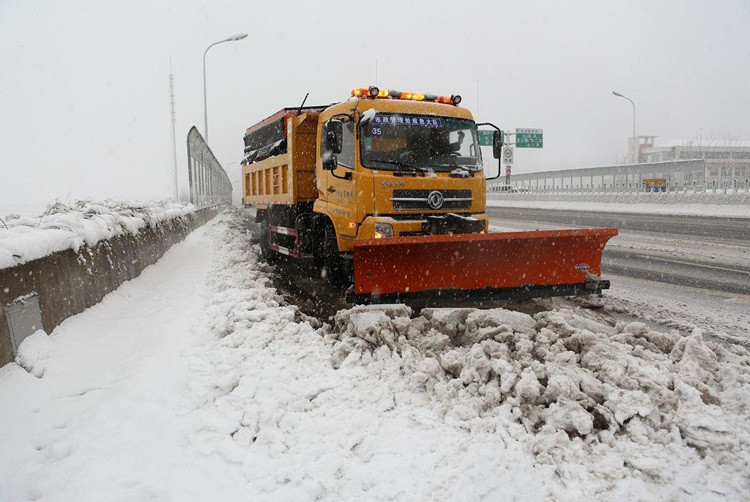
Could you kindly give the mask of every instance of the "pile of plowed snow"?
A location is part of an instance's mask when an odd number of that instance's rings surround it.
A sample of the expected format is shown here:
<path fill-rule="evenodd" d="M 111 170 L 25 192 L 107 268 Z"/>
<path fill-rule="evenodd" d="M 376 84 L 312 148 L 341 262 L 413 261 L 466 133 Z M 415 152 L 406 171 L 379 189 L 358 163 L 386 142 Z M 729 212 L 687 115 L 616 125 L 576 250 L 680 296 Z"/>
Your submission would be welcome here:
<path fill-rule="evenodd" d="M 634 475 L 678 486 L 685 493 L 704 491 L 737 496 L 750 488 L 750 357 L 744 349 L 705 341 L 698 329 L 686 338 L 677 332 L 666 333 L 654 331 L 641 322 L 605 324 L 586 310 L 544 311 L 533 316 L 503 309 L 425 309 L 415 319 L 407 306 L 360 306 L 338 313 L 329 336 L 336 340 L 332 361 L 335 368 L 366 364 L 379 373 L 399 372 L 410 385 L 431 395 L 449 422 L 471 430 L 506 431 L 536 455 L 537 461 L 552 464 L 563 478 L 597 477 L 612 480 Z"/>
<path fill-rule="evenodd" d="M 208 280 L 204 310 L 209 336 L 189 351 L 189 389 L 176 413 L 191 420 L 186 443 L 203 457 L 225 461 L 228 473 L 240 472 L 247 484 L 245 496 L 278 499 L 463 500 L 492 499 L 565 500 L 706 497 L 721 495 L 740 500 L 749 492 L 750 354 L 742 347 L 716 345 L 696 331 L 690 336 L 656 331 L 641 323 L 617 324 L 589 309 L 553 310 L 553 304 L 535 316 L 506 310 L 426 309 L 417 315 L 403 305 L 360 306 L 338 312 L 331 326 L 306 317 L 279 295 L 270 279 L 274 268 L 260 262 L 241 212 L 211 227 L 211 237 L 217 247 Z"/>

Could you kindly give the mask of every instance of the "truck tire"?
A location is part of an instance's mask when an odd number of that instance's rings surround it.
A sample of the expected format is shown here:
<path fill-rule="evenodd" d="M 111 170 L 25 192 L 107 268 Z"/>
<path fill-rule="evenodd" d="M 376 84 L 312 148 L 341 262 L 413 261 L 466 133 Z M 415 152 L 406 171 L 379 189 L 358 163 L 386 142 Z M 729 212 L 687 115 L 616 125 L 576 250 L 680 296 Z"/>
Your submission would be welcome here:
<path fill-rule="evenodd" d="M 325 226 L 323 246 L 323 268 L 325 276 L 330 284 L 337 289 L 346 286 L 349 281 L 346 264 L 344 258 L 340 255 L 336 238 L 335 231 L 331 224 Z"/>
<path fill-rule="evenodd" d="M 312 252 L 314 260 L 314 265 L 318 268 L 323 268 L 325 265 L 325 239 L 327 224 L 322 222 L 318 219 L 313 223 L 312 232 Z"/>

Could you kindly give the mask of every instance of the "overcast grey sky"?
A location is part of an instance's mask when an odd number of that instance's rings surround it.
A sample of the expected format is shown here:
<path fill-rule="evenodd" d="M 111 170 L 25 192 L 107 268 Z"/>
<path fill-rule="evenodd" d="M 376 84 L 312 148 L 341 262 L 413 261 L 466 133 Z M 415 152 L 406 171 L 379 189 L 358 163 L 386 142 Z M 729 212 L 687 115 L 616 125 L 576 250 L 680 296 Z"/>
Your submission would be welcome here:
<path fill-rule="evenodd" d="M 283 107 L 298 105 L 308 91 L 310 105 L 346 100 L 351 88 L 374 83 L 377 58 L 379 86 L 442 94 L 459 93 L 478 118 L 506 127 L 543 127 L 546 145 L 542 152 L 517 151 L 515 172 L 612 163 L 625 154 L 632 125 L 631 105 L 611 94 L 613 88 L 631 97 L 637 104 L 637 133 L 658 135 L 659 140 L 731 135 L 750 140 L 750 3 L 746 1 L 585 2 L 581 1 L 443 2 L 434 1 L 368 2 L 207 1 L 154 2 L 142 0 L 33 2 L 0 0 L 0 214 L 23 204 L 42 204 L 58 197 L 115 196 L 131 198 L 159 198 L 171 195 L 171 155 L 168 83 L 170 57 L 176 84 L 179 169 L 185 178 L 185 135 L 192 124 L 202 129 L 202 53 L 209 44 L 240 31 L 251 34 L 246 40 L 212 47 L 208 57 L 209 120 L 211 147 L 225 165 L 241 159 L 243 129 Z M 231 179 L 240 179 L 238 163 L 228 165 Z"/>

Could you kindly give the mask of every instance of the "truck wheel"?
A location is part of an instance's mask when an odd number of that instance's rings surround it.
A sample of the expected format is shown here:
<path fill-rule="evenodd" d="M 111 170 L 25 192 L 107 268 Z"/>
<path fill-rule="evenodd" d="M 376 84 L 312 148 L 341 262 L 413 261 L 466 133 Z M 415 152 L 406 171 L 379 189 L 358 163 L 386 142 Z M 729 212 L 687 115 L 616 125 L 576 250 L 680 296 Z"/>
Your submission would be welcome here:
<path fill-rule="evenodd" d="M 317 222 L 313 225 L 312 236 L 312 251 L 315 267 L 321 268 L 325 266 L 325 251 L 326 225 L 319 222 Z"/>
<path fill-rule="evenodd" d="M 323 247 L 323 268 L 327 279 L 332 286 L 338 288 L 346 286 L 348 282 L 348 276 L 346 272 L 346 266 L 344 258 L 342 258 L 339 252 L 335 232 L 331 225 L 327 225 L 325 228 Z"/>

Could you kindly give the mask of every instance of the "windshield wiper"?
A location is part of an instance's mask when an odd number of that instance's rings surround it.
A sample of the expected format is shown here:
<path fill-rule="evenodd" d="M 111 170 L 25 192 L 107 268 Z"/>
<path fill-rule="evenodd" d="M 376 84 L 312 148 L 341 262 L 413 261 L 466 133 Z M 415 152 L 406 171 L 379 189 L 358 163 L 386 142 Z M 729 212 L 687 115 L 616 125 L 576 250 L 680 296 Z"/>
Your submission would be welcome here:
<path fill-rule="evenodd" d="M 425 167 L 416 166 L 399 161 L 387 160 L 382 160 L 378 159 L 373 161 L 377 162 L 384 163 L 393 165 L 404 168 L 409 169 L 411 173 L 420 173 L 423 177 L 429 171 Z M 394 171 L 394 175 L 405 174 L 405 172 L 401 171 Z"/>

